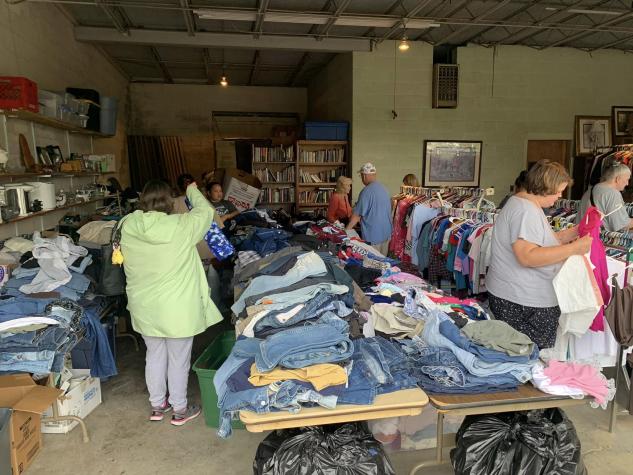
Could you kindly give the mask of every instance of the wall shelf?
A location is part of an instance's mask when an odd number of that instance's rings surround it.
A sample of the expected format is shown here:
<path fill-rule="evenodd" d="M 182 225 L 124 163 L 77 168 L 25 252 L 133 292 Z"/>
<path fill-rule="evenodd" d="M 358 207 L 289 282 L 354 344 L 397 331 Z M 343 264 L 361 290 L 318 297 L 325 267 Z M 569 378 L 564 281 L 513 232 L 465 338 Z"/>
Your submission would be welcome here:
<path fill-rule="evenodd" d="M 48 126 L 59 129 L 66 130 L 72 133 L 91 136 L 95 137 L 108 138 L 114 137 L 114 135 L 109 135 L 83 128 L 70 123 L 29 111 L 21 110 L 6 110 L 0 109 L 0 114 L 4 115 L 8 118 L 18 119 L 32 122 Z"/>
<path fill-rule="evenodd" d="M 298 186 L 303 187 L 325 187 L 329 188 L 337 186 L 336 185 L 336 183 L 330 182 L 322 182 L 318 183 L 299 183 Z"/>
<path fill-rule="evenodd" d="M 101 197 L 95 198 L 85 201 L 77 202 L 58 207 L 54 209 L 31 213 L 25 216 L 17 217 L 5 222 L 0 223 L 0 226 L 9 224 L 13 224 L 22 221 L 30 219 L 47 215 L 58 211 L 63 210 L 69 209 L 78 206 L 83 206 L 89 204 L 98 202 L 111 197 L 112 196 L 105 196 Z"/>
<path fill-rule="evenodd" d="M 320 207 L 327 207 L 330 205 L 327 203 L 299 203 L 298 206 L 301 207 L 309 208 Z"/>
<path fill-rule="evenodd" d="M 311 162 L 299 162 L 299 166 L 302 167 L 314 167 L 335 166 L 344 166 L 348 163 L 344 162 L 323 162 L 319 163 Z"/>
<path fill-rule="evenodd" d="M 266 182 L 262 182 L 262 185 L 265 186 L 284 185 L 295 185 L 295 182 L 272 182 L 268 181 Z"/>

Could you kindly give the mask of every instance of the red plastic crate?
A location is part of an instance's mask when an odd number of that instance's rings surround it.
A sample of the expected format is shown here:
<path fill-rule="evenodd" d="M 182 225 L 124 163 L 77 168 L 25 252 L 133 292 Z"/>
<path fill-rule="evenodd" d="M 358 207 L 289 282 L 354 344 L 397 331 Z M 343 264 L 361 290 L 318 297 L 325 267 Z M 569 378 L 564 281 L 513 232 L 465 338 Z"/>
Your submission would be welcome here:
<path fill-rule="evenodd" d="M 0 109 L 10 110 L 14 109 L 26 110 L 38 113 L 39 109 L 37 84 L 29 79 L 22 77 L 0 76 Z"/>

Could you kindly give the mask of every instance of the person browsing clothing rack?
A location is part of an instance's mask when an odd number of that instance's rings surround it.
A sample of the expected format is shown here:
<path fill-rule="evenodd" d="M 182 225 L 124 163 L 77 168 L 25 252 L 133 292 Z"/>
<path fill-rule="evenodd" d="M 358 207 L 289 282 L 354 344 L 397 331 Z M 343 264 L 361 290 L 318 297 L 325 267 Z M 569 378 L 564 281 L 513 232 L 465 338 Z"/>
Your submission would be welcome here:
<path fill-rule="evenodd" d="M 582 198 L 576 219 L 577 225 L 590 206 L 595 206 L 604 216 L 603 225 L 607 231 L 627 231 L 633 228 L 633 219 L 629 216 L 622 197 L 621 193 L 627 186 L 631 178 L 631 169 L 627 166 L 618 162 L 614 162 L 604 169 L 600 182 L 594 186 L 590 187 L 584 194 Z"/>
<path fill-rule="evenodd" d="M 345 229 L 351 230 L 360 222 L 362 239 L 372 245 L 377 251 L 386 256 L 388 252 L 390 235 L 392 231 L 391 212 L 391 201 L 387 189 L 377 181 L 376 168 L 373 164 L 368 162 L 363 165 L 359 171 L 362 181 L 365 186 L 359 195 L 358 200 L 353 210 L 352 217 Z"/>
<path fill-rule="evenodd" d="M 532 339 L 540 349 L 554 347 L 560 311 L 552 280 L 564 261 L 572 255 L 583 255 L 590 251 L 592 239 L 589 235 L 578 239 L 578 226 L 555 233 L 551 228 L 542 209 L 552 207 L 562 195 L 562 191 L 573 181 L 564 167 L 558 163 L 543 160 L 536 163 L 526 174 L 525 189 L 510 197 L 495 221 L 492 238 L 491 261 L 486 281 L 491 311 L 496 318 L 506 322 Z"/>

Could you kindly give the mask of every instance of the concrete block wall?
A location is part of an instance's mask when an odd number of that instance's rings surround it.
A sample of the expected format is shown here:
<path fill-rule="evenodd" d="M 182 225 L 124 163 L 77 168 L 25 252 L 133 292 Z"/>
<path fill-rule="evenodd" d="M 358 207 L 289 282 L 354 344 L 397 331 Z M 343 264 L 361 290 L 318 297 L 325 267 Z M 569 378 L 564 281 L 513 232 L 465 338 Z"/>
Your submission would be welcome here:
<path fill-rule="evenodd" d="M 398 52 L 395 42 L 383 42 L 371 53 L 353 53 L 353 129 L 352 154 L 354 170 L 364 162 L 371 161 L 377 166 L 380 179 L 392 192 L 396 192 L 405 173 L 413 173 L 422 178 L 423 140 L 483 140 L 481 186 L 496 186 L 498 201 L 507 193 L 517 174 L 525 167 L 527 141 L 533 139 L 574 140 L 574 115 L 610 115 L 612 105 L 630 105 L 633 98 L 633 63 L 628 55 L 615 51 L 598 51 L 591 54 L 568 48 L 554 48 L 542 51 L 520 46 L 504 46 L 494 49 L 471 45 L 457 49 L 460 67 L 459 104 L 458 109 L 432 109 L 432 46 L 415 42 L 407 53 Z M 354 177 L 354 193 L 358 193 L 362 186 L 358 177 Z M 390 112 L 394 107 L 394 77 L 395 81 L 395 108 L 399 116 L 394 120 Z"/>

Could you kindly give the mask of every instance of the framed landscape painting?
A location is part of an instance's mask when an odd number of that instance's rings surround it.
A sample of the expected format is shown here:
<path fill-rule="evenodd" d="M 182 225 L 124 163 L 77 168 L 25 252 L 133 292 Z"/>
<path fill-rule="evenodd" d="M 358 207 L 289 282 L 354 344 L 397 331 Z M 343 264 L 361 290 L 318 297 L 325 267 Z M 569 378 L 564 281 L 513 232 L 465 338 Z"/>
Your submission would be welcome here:
<path fill-rule="evenodd" d="M 482 151 L 482 141 L 447 141 L 426 140 L 424 144 L 423 167 L 423 186 L 428 187 L 460 186 L 465 187 L 479 187 Z"/>

